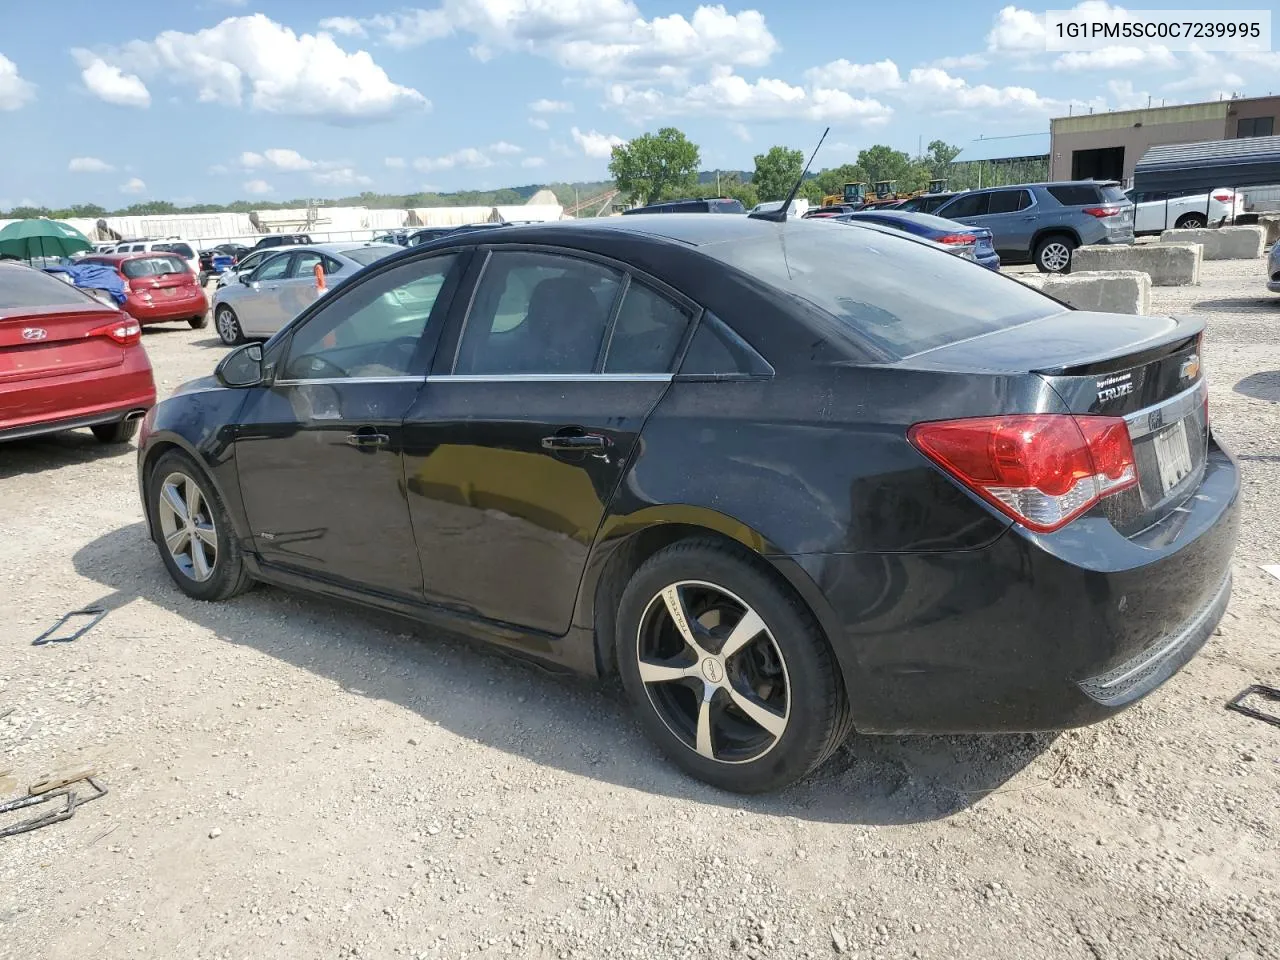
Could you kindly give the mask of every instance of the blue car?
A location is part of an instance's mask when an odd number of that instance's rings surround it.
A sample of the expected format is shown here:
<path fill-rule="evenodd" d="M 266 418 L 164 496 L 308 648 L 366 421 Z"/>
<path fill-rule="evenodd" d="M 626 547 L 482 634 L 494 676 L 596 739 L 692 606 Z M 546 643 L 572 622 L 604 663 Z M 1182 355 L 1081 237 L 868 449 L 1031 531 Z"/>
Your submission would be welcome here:
<path fill-rule="evenodd" d="M 864 223 L 895 229 L 948 246 L 955 253 L 993 270 L 999 270 L 1000 259 L 993 245 L 991 231 L 985 228 L 973 227 L 928 214 L 896 210 L 865 210 L 834 218 L 841 222 L 857 224 Z"/>

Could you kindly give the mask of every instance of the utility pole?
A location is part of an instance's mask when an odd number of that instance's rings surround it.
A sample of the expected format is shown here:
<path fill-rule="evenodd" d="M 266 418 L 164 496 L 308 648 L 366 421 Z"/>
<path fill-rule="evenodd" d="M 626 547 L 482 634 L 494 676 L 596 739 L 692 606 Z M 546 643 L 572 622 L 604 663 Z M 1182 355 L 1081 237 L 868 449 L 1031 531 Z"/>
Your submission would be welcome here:
<path fill-rule="evenodd" d="M 716 180 L 717 186 L 716 193 L 717 197 L 721 196 L 721 188 L 720 171 L 718 168 L 716 171 Z"/>

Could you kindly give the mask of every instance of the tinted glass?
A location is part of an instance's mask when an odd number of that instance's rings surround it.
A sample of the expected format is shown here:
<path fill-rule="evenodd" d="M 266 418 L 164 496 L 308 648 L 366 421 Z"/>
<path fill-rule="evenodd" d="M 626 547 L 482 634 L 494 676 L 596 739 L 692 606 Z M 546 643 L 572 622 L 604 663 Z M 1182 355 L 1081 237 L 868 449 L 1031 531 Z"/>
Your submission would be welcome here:
<path fill-rule="evenodd" d="M 710 206 L 711 212 L 720 213 L 745 213 L 746 209 L 741 202 L 735 199 L 710 201 Z"/>
<path fill-rule="evenodd" d="M 126 261 L 121 266 L 121 272 L 128 278 L 139 278 L 143 277 L 185 273 L 189 272 L 188 265 L 184 261 L 172 256 L 153 256 Z"/>
<path fill-rule="evenodd" d="M 161 243 L 153 244 L 152 250 L 171 252 L 185 259 L 194 258 L 195 254 L 189 244 L 178 242 Z"/>
<path fill-rule="evenodd" d="M 625 293 L 608 346 L 604 373 L 664 373 L 670 371 L 677 350 L 684 336 L 690 317 L 683 308 L 638 282 L 633 281 Z"/>
<path fill-rule="evenodd" d="M 828 312 L 839 325 L 899 357 L 1061 312 L 1063 307 L 1029 288 L 932 246 L 886 232 L 856 229 L 824 229 L 796 223 L 795 228 L 780 230 L 772 237 L 749 241 L 705 246 L 701 249 L 757 279 L 805 300 Z"/>
<path fill-rule="evenodd" d="M 773 369 L 734 331 L 708 311 L 702 317 L 687 350 L 679 371 L 681 375 L 697 376 L 770 375 Z"/>
<path fill-rule="evenodd" d="M 292 256 L 288 254 L 281 254 L 273 258 L 266 259 L 253 275 L 253 281 L 265 281 L 284 279 L 288 274 Z"/>
<path fill-rule="evenodd" d="M 989 203 L 988 214 L 994 214 L 1011 213 L 1024 209 L 1030 205 L 1030 197 L 1026 190 L 1005 190 L 991 193 Z"/>
<path fill-rule="evenodd" d="M 1118 185 L 1110 185 L 1099 188 L 1103 200 L 1108 203 L 1125 202 L 1128 198 L 1122 187 Z"/>
<path fill-rule="evenodd" d="M 1052 185 L 1046 188 L 1048 193 L 1064 206 L 1083 206 L 1099 203 L 1098 187 L 1090 184 L 1084 185 Z"/>
<path fill-rule="evenodd" d="M 309 379 L 343 377 L 381 377 L 425 374 L 425 357 L 419 369 L 414 367 L 415 354 L 457 255 L 445 254 L 399 267 L 345 290 L 310 318 L 294 335 L 285 369 L 285 379 Z"/>
<path fill-rule="evenodd" d="M 455 374 L 583 374 L 593 372 L 621 279 L 619 272 L 593 262 L 548 254 L 512 251 L 491 253 L 476 290 L 455 365 Z"/>
<path fill-rule="evenodd" d="M 82 304 L 86 298 L 70 284 L 35 269 L 12 267 L 0 267 L 0 309 L 70 304 Z"/>
<path fill-rule="evenodd" d="M 989 195 L 982 192 L 982 194 L 967 194 L 956 197 L 953 201 L 937 212 L 939 216 L 950 219 L 983 215 L 988 211 Z"/>
<path fill-rule="evenodd" d="M 266 254 L 258 253 L 254 253 L 238 261 L 235 268 L 238 271 L 254 270 L 264 258 Z"/>
<path fill-rule="evenodd" d="M 398 250 L 398 246 L 389 244 L 381 245 L 369 245 L 350 248 L 338 251 L 344 256 L 355 261 L 364 267 Z"/>

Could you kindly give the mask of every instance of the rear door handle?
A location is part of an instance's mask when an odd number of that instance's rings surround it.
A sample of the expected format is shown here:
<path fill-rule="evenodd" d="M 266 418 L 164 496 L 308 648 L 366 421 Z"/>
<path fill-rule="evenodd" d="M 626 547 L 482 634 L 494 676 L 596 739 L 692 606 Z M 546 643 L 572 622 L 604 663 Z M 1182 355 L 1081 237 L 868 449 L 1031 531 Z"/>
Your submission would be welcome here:
<path fill-rule="evenodd" d="M 390 439 L 388 435 L 377 432 L 373 427 L 363 427 L 346 437 L 346 444 L 361 448 L 368 448 L 381 446 L 387 444 Z"/>
<path fill-rule="evenodd" d="M 558 434 L 542 438 L 541 445 L 544 449 L 557 450 L 573 450 L 602 449 L 608 446 L 609 440 L 602 435 L 592 434 Z"/>

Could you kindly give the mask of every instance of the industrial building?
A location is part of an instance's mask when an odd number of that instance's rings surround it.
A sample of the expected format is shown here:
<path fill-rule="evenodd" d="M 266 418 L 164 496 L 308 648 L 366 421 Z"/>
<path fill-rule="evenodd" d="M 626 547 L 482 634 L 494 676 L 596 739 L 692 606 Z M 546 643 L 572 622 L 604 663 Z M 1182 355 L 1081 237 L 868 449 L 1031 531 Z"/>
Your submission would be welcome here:
<path fill-rule="evenodd" d="M 1049 178 L 1055 180 L 1088 179 L 1118 180 L 1131 186 L 1135 165 L 1152 146 L 1272 135 L 1276 133 L 1276 119 L 1280 112 L 1280 96 L 1266 96 L 1133 110 L 1083 114 L 1053 119 L 1050 124 Z"/>

